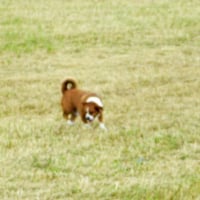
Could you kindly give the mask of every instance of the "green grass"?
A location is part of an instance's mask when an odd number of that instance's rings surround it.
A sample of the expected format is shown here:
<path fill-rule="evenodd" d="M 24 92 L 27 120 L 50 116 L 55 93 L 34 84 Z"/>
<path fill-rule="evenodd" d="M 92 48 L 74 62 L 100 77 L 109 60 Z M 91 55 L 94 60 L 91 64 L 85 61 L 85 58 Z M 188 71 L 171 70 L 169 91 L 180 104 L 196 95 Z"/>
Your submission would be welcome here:
<path fill-rule="evenodd" d="M 0 135 L 0 200 L 44 200 L 67 199 L 138 200 L 144 199 L 153 200 L 187 200 L 200 199 L 199 191 L 200 185 L 200 134 L 200 39 L 199 35 L 200 25 L 200 9 L 198 0 L 165 0 L 121 1 L 117 0 L 105 1 L 79 0 L 67 1 L 63 0 L 35 1 L 26 1 L 0 0 Z M 61 82 L 67 77 L 73 77 L 77 80 L 80 87 L 97 92 L 102 96 L 105 107 L 105 123 L 108 128 L 108 132 L 101 132 L 96 122 L 91 129 L 86 129 L 79 119 L 73 127 L 68 127 L 62 116 L 60 105 L 61 94 L 60 90 Z"/>

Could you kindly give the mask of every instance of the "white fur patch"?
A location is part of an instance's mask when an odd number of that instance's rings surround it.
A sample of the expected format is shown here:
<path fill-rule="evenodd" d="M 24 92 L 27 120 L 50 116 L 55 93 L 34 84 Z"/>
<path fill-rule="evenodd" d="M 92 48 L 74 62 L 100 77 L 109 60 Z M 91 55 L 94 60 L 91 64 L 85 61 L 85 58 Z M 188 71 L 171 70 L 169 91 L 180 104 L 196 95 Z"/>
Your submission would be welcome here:
<path fill-rule="evenodd" d="M 67 124 L 71 126 L 72 125 L 74 125 L 74 122 L 70 120 L 67 120 Z"/>
<path fill-rule="evenodd" d="M 104 124 L 105 123 L 100 123 L 99 125 L 102 130 L 107 131 L 107 129 Z"/>
<path fill-rule="evenodd" d="M 101 100 L 97 97 L 93 96 L 94 97 L 89 97 L 86 101 L 86 103 L 94 103 L 98 105 L 99 107 L 103 107 L 103 104 Z"/>

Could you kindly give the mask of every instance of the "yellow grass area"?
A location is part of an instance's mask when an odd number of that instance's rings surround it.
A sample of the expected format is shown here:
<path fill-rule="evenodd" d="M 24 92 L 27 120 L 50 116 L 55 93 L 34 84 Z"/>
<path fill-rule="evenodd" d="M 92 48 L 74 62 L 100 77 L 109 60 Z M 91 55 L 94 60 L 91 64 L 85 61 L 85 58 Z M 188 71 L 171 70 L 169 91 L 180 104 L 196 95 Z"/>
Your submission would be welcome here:
<path fill-rule="evenodd" d="M 161 0 L 123 0 L 98 1 L 94 0 L 75 0 L 71 1 L 61 0 L 38 1 L 32 0 L 26 1 L 0 0 L 0 167 L 0 200 L 73 200 L 77 199 L 128 200 L 187 200 L 200 199 L 199 191 L 200 185 L 200 69 L 200 5 L 198 0 Z M 69 127 L 63 118 L 60 105 L 61 91 L 61 82 L 68 77 L 74 77 L 77 81 L 80 88 L 98 93 L 102 98 L 105 106 L 104 115 L 105 121 L 108 131 L 104 132 L 99 129 L 97 121 L 90 129 L 85 127 L 79 117 L 74 126 Z"/>

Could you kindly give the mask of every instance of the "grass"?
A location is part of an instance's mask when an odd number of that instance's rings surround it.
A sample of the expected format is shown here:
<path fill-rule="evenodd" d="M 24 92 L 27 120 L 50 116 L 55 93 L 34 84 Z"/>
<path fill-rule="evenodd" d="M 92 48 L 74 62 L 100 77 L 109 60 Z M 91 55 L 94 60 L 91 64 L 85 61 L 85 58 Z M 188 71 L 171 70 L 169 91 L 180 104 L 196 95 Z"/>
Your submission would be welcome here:
<path fill-rule="evenodd" d="M 200 10 L 198 0 L 132 1 L 128 0 L 122 1 L 117 0 L 105 1 L 80 0 L 68 1 L 61 0 L 55 1 L 24 1 L 0 0 L 0 135 L 0 200 L 26 200 L 39 199 L 43 200 L 68 199 L 116 199 L 180 200 L 200 199 L 199 191 L 200 181 L 199 155 L 200 151 L 200 64 L 200 39 L 199 35 L 200 25 Z M 76 78 L 81 88 L 94 91 L 100 94 L 103 98 L 105 106 L 105 122 L 108 128 L 108 132 L 101 132 L 95 123 L 92 129 L 85 129 L 80 120 L 72 127 L 68 127 L 62 116 L 60 105 L 60 84 L 67 76 Z"/>

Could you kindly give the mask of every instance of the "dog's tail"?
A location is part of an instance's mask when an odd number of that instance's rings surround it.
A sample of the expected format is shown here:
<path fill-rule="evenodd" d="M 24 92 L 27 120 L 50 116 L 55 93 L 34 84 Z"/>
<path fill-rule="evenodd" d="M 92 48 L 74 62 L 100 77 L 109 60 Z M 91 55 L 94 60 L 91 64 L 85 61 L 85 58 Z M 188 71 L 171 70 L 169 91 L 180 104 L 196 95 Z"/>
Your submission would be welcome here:
<path fill-rule="evenodd" d="M 76 88 L 77 88 L 77 84 L 75 80 L 71 79 L 66 79 L 62 84 L 61 89 L 61 93 L 62 91 L 63 95 L 66 90 L 70 90 Z"/>

